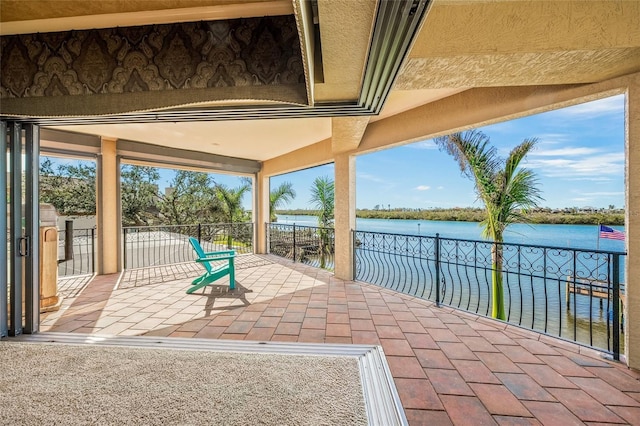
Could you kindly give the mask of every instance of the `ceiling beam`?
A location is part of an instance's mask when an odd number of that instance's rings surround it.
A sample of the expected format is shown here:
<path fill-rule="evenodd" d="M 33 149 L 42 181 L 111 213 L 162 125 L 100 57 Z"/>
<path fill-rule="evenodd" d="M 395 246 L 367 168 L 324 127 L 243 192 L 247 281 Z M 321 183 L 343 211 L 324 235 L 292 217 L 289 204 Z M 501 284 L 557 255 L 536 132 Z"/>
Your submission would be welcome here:
<path fill-rule="evenodd" d="M 115 12 L 127 6 L 127 2 L 110 2 L 114 7 L 114 12 L 87 14 L 86 10 L 91 10 L 92 3 L 98 6 L 110 5 L 102 0 L 98 2 L 89 2 L 85 0 L 77 2 L 75 12 L 77 16 L 43 17 L 39 19 L 26 19 L 7 21 L 3 20 L 0 26 L 0 35 L 57 32 L 61 31 L 162 24 L 170 23 L 233 19 L 267 16 L 289 15 L 293 14 L 293 6 L 291 1 L 283 0 L 191 7 L 172 9 L 141 10 L 125 12 Z M 19 16 L 21 18 L 35 16 L 27 8 L 36 7 L 35 12 L 41 13 L 61 5 L 59 0 L 47 1 L 2 1 L 3 15 Z M 152 6 L 152 2 L 137 2 L 144 7 L 146 3 Z M 16 10 L 5 10 L 10 7 Z"/>
<path fill-rule="evenodd" d="M 361 141 L 370 119 L 370 117 L 334 117 L 332 120 L 332 150 L 334 154 L 350 151 L 357 149 Z"/>
<path fill-rule="evenodd" d="M 117 142 L 117 153 L 123 160 L 133 162 L 147 164 L 162 165 L 173 168 L 200 169 L 215 172 L 221 172 L 239 174 L 254 174 L 261 170 L 261 163 L 258 161 L 233 157 L 224 156 L 161 146 L 120 139 Z"/>

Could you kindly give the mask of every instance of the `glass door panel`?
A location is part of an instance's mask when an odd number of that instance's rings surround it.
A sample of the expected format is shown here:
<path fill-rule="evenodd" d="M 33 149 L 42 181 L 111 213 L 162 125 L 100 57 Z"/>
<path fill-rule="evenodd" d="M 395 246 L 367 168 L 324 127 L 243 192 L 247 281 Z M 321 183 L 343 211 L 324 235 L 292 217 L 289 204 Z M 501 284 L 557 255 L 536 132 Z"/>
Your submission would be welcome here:
<path fill-rule="evenodd" d="M 39 327 L 39 246 L 38 229 L 39 223 L 38 196 L 39 128 L 34 124 L 1 121 L 0 126 L 0 152 L 4 154 L 0 160 L 0 227 L 0 239 L 3 249 L 0 258 L 0 336 L 14 336 L 24 333 L 36 333 Z"/>

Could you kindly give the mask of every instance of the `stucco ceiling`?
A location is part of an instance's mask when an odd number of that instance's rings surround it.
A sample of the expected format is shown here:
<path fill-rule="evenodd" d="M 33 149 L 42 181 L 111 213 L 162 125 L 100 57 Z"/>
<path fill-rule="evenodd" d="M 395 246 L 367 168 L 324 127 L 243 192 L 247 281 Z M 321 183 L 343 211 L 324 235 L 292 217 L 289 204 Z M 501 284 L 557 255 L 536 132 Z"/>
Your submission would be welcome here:
<path fill-rule="evenodd" d="M 115 125 L 61 126 L 55 129 L 72 131 L 78 133 L 85 133 L 112 138 L 130 140 L 169 147 L 262 161 L 275 157 L 331 137 L 331 118 L 308 118 L 306 119 L 289 119 L 269 120 L 178 123 L 138 123 Z"/>
<path fill-rule="evenodd" d="M 371 118 L 369 122 L 379 122 L 393 115 L 455 94 L 470 88 L 508 86 L 573 84 L 595 82 L 640 70 L 640 2 L 599 0 L 588 1 L 502 0 L 434 0 L 380 115 Z M 331 118 L 303 119 L 289 119 L 218 122 L 137 124 L 63 127 L 69 130 L 259 160 L 266 160 L 331 137 Z M 41 31 L 44 23 L 72 26 L 79 20 L 107 25 L 125 22 L 129 25 L 148 23 L 149 19 L 167 22 L 184 20 L 195 13 L 203 19 L 212 19 L 273 12 L 293 13 L 295 2 L 286 1 L 180 0 L 110 1 L 92 2 L 69 0 L 28 1 L 2 0 L 2 31 L 6 31 L 7 22 L 28 31 Z M 357 98 L 361 85 L 375 12 L 375 2 L 370 0 L 318 0 L 318 23 L 322 49 L 322 78 L 313 82 L 316 101 L 332 101 Z M 27 14 L 25 7 L 34 9 Z"/>
<path fill-rule="evenodd" d="M 321 118 L 203 122 L 185 123 L 147 123 L 112 125 L 93 125 L 59 126 L 56 129 L 120 139 L 124 139 L 171 147 L 263 161 L 304 147 L 323 140 L 328 139 L 332 136 L 332 118 Z M 392 92 L 380 116 L 372 117 L 371 121 L 377 121 L 416 107 L 459 92 L 465 89 L 429 89 Z"/>
<path fill-rule="evenodd" d="M 84 0 L 1 0 L 0 15 L 0 34 L 18 34 L 126 26 L 227 19 L 293 14 L 293 2 L 286 0 L 114 0 L 88 1 Z"/>
<path fill-rule="evenodd" d="M 640 71 L 640 1 L 467 1 L 435 0 L 396 85 L 397 89 L 406 90 L 462 87 L 483 87 L 590 83 L 634 72 Z"/>

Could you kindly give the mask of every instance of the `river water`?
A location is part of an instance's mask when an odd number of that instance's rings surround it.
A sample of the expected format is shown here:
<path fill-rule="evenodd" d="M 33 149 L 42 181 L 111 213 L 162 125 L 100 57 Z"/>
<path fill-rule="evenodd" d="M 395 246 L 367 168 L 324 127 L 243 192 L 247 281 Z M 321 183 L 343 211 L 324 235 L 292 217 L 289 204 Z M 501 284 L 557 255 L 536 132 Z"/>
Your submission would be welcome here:
<path fill-rule="evenodd" d="M 624 242 L 616 240 L 598 239 L 598 225 L 532 224 L 515 224 L 507 228 L 505 235 L 505 242 L 512 243 L 573 248 L 596 249 L 621 252 L 626 250 Z M 356 230 L 411 235 L 433 236 L 437 233 L 443 238 L 482 240 L 481 227 L 478 223 L 472 222 L 407 220 L 397 219 L 364 219 L 358 218 L 356 222 Z M 317 220 L 315 216 L 298 215 L 277 215 L 278 223 L 308 226 L 317 226 Z M 624 227 L 610 226 L 616 230 L 624 231 Z"/>

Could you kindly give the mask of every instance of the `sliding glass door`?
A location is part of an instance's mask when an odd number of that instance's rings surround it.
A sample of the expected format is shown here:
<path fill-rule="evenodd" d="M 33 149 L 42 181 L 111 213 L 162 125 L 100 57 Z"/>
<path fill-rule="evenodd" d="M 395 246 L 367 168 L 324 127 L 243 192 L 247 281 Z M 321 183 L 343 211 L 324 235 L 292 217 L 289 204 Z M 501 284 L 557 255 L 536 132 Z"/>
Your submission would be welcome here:
<path fill-rule="evenodd" d="M 37 333 L 39 326 L 39 210 L 38 196 L 39 142 L 39 127 L 33 124 L 10 121 L 0 121 L 0 155 L 0 175 L 0 241 L 5 249 L 0 257 L 0 336 L 13 336 L 25 333 Z"/>

